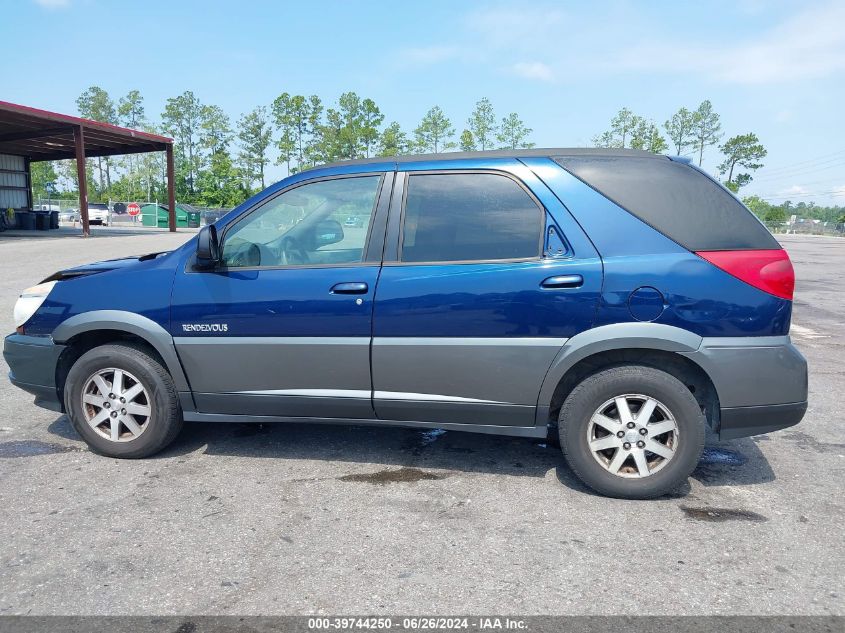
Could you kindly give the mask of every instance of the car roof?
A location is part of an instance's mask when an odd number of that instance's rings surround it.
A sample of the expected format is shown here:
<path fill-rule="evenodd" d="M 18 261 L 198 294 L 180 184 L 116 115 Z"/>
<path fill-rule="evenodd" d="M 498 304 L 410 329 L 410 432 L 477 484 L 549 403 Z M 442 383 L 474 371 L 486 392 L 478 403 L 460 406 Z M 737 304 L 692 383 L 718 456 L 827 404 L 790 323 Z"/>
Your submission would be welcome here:
<path fill-rule="evenodd" d="M 553 158 L 569 156 L 621 157 L 637 158 L 668 159 L 665 155 L 654 154 L 643 150 L 624 149 L 588 148 L 534 148 L 532 149 L 475 151 L 471 152 L 445 152 L 426 154 L 415 154 L 395 156 L 385 156 L 347 160 L 318 165 L 303 171 L 356 165 L 379 164 L 393 162 L 399 165 L 410 163 L 434 161 L 446 161 L 497 158 L 521 158 L 538 157 Z"/>

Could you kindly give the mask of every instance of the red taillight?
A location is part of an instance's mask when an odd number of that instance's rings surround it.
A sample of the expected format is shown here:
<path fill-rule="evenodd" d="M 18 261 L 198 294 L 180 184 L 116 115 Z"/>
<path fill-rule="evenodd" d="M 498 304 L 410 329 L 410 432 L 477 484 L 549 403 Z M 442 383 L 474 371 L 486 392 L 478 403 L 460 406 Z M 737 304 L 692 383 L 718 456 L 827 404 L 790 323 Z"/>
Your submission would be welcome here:
<path fill-rule="evenodd" d="M 785 250 L 781 249 L 774 250 L 712 251 L 700 251 L 696 254 L 721 269 L 749 284 L 759 289 L 784 299 L 792 300 L 794 291 L 795 276 L 791 262 Z"/>

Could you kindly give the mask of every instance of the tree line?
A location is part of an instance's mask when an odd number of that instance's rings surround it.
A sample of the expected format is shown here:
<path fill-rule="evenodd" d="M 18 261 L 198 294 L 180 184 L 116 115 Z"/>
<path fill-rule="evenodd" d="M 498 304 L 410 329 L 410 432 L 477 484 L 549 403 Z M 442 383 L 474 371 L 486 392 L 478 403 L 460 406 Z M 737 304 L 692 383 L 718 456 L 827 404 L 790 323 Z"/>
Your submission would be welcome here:
<path fill-rule="evenodd" d="M 497 119 L 492 103 L 485 96 L 476 103 L 460 135 L 442 108 L 433 105 L 414 129 L 406 132 L 395 120 L 385 125 L 385 115 L 374 101 L 350 91 L 340 95 L 336 102 L 326 105 L 320 97 L 282 93 L 268 106 L 259 106 L 243 114 L 234 122 L 220 106 L 202 103 L 191 90 L 168 99 L 156 125 L 149 119 L 141 92 L 133 90 L 115 102 L 104 88 L 93 86 L 84 91 L 76 101 L 79 114 L 85 118 L 169 136 L 174 139 L 175 179 L 177 200 L 209 207 L 233 207 L 267 185 L 267 169 L 274 160 L 291 174 L 320 164 L 355 158 L 462 150 L 533 147 L 529 139 L 532 131 L 515 111 Z M 88 189 L 90 200 L 166 200 L 164 156 L 160 153 L 88 159 Z M 35 197 L 47 197 L 46 183 L 61 180 L 70 185 L 55 197 L 72 197 L 78 190 L 75 160 L 32 164 Z"/>
<path fill-rule="evenodd" d="M 787 222 L 792 215 L 802 219 L 811 219 L 826 223 L 845 224 L 845 206 L 830 206 L 818 205 L 813 202 L 807 203 L 802 201 L 796 204 L 790 200 L 778 204 L 774 204 L 757 196 L 749 196 L 742 199 L 744 204 L 764 222 L 775 223 Z"/>
<path fill-rule="evenodd" d="M 597 147 L 641 149 L 655 153 L 667 153 L 670 149 L 667 136 L 672 145 L 671 151 L 679 156 L 691 155 L 700 168 L 705 148 L 717 145 L 723 159 L 717 168 L 719 175 L 725 178 L 724 185 L 735 193 L 753 180 L 751 172 L 763 167 L 762 161 L 768 153 L 754 132 L 729 137 L 723 144 L 718 145 L 724 136 L 722 131 L 720 117 L 709 100 L 704 100 L 695 110 L 682 107 L 663 123 L 662 129 L 653 121 L 635 114 L 627 108 L 623 108 L 611 119 L 610 128 L 593 138 L 593 144 Z"/>
<path fill-rule="evenodd" d="M 177 200 L 209 207 L 233 207 L 267 185 L 267 167 L 274 163 L 285 167 L 288 174 L 337 160 L 459 150 L 464 151 L 534 147 L 529 139 L 533 131 L 515 111 L 499 119 L 489 98 L 483 97 L 475 104 L 460 133 L 440 106 L 432 106 L 413 130 L 404 130 L 396 120 L 385 124 L 386 116 L 373 100 L 348 91 L 327 106 L 319 96 L 282 93 L 268 106 L 259 106 L 239 116 L 234 122 L 220 106 L 202 103 L 191 90 L 167 100 L 156 124 L 150 121 L 141 92 L 135 89 L 114 101 L 105 89 L 92 85 L 77 98 L 77 109 L 82 117 L 173 137 Z M 752 172 L 762 167 L 767 152 L 754 132 L 736 135 L 724 141 L 720 117 L 708 99 L 694 109 L 681 107 L 660 126 L 624 107 L 611 119 L 609 128 L 591 139 L 595 147 L 628 148 L 690 156 L 700 167 L 705 149 L 718 145 L 723 161 L 716 167 L 726 186 L 735 192 L 752 181 Z M 88 192 L 91 201 L 124 200 L 166 200 L 164 154 L 155 153 L 88 159 Z M 781 221 L 793 214 L 829 222 L 842 219 L 843 208 L 788 202 L 776 205 L 754 195 L 743 200 L 762 220 Z M 47 198 L 46 183 L 62 181 L 68 185 L 52 197 L 76 198 L 78 189 L 75 161 L 32 163 L 32 178 L 35 197 Z"/>

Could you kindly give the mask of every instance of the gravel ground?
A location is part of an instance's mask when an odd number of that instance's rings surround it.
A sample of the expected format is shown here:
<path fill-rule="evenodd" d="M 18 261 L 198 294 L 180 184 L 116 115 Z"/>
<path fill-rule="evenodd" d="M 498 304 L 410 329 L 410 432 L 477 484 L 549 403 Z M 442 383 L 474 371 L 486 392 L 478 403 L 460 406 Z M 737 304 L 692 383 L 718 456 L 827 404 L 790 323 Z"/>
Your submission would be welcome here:
<path fill-rule="evenodd" d="M 299 613 L 734 614 L 843 614 L 845 432 L 843 428 L 845 332 L 845 239 L 788 236 L 783 238 L 798 274 L 793 337 L 810 362 L 810 409 L 802 425 L 769 435 L 721 443 L 711 441 L 697 471 L 678 495 L 646 503 L 598 498 L 580 485 L 563 463 L 560 452 L 537 441 L 448 432 L 296 425 L 188 425 L 176 443 L 159 457 L 140 461 L 116 461 L 89 453 L 64 416 L 32 406 L 30 396 L 0 380 L 0 614 L 295 614 Z M 188 232 L 123 236 L 101 229 L 93 239 L 0 237 L 0 327 L 12 331 L 11 310 L 18 292 L 60 268 L 89 261 L 170 248 L 189 238 Z"/>

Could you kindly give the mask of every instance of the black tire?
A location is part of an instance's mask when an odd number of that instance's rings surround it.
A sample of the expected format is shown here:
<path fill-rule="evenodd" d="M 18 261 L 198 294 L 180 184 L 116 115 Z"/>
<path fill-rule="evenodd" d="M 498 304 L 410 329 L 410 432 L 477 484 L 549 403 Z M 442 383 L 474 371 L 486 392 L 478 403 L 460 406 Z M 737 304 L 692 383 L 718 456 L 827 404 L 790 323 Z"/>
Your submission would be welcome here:
<path fill-rule="evenodd" d="M 81 356 L 70 369 L 65 383 L 64 396 L 65 409 L 74 427 L 93 451 L 104 456 L 129 459 L 147 457 L 160 451 L 174 440 L 182 429 L 183 421 L 178 396 L 169 373 L 151 354 L 142 348 L 126 344 L 109 344 L 92 349 Z M 83 412 L 82 391 L 90 377 L 97 372 L 109 368 L 116 368 L 130 373 L 141 383 L 149 397 L 149 406 L 151 413 L 144 429 L 137 437 L 128 441 L 113 441 L 102 436 L 89 425 Z"/>
<path fill-rule="evenodd" d="M 564 456 L 571 469 L 582 482 L 602 495 L 627 499 L 648 499 L 672 492 L 684 483 L 697 465 L 704 447 L 706 419 L 689 389 L 674 376 L 652 367 L 635 365 L 620 365 L 603 370 L 589 376 L 574 388 L 563 404 L 559 418 L 559 435 Z M 588 432 L 590 420 L 599 407 L 607 401 L 623 394 L 641 394 L 656 399 L 666 407 L 674 418 L 678 431 L 674 455 L 658 470 L 644 477 L 628 478 L 613 473 L 600 464 L 589 447 Z"/>

